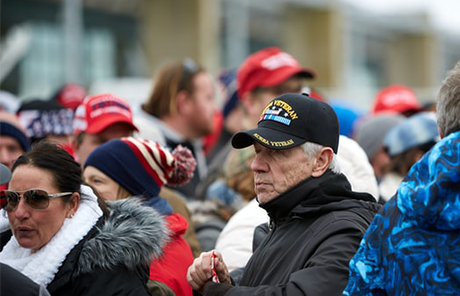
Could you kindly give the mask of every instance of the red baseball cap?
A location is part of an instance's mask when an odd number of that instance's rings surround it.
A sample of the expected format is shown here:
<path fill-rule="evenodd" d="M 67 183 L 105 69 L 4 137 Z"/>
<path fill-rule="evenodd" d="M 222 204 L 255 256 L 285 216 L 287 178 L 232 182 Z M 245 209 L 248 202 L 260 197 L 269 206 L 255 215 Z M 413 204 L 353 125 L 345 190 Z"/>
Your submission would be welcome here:
<path fill-rule="evenodd" d="M 401 114 L 406 112 L 413 111 L 417 112 L 421 110 L 421 107 L 417 98 L 414 92 L 409 88 L 403 85 L 395 84 L 383 89 L 379 91 L 374 102 L 372 109 L 372 113 L 375 114 L 381 112 L 392 112 Z"/>
<path fill-rule="evenodd" d="M 258 87 L 272 87 L 280 84 L 294 75 L 299 75 L 306 78 L 315 78 L 315 73 L 310 69 L 302 67 L 294 57 L 287 53 L 276 47 L 271 47 L 269 48 L 263 49 L 252 54 L 243 62 L 239 69 L 237 74 L 238 94 L 239 98 L 242 99 L 244 95 Z"/>
<path fill-rule="evenodd" d="M 121 98 L 109 93 L 105 93 L 87 97 L 80 106 L 76 109 L 73 123 L 74 135 L 76 136 L 82 132 L 93 134 L 99 133 L 114 123 L 126 123 L 131 126 L 134 130 L 138 131 L 138 128 L 134 125 L 132 112 L 128 103 Z"/>
<path fill-rule="evenodd" d="M 74 110 L 81 104 L 86 96 L 86 91 L 81 85 L 74 83 L 68 83 L 60 90 L 56 98 L 56 101 L 61 105 L 67 108 Z"/>

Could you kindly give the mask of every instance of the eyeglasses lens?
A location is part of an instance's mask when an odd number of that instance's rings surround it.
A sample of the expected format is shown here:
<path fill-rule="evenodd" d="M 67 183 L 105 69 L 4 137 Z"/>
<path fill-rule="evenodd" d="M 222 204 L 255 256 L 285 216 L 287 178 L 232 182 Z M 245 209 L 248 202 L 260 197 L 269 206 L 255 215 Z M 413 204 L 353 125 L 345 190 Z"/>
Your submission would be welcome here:
<path fill-rule="evenodd" d="M 24 197 L 26 201 L 27 204 L 31 207 L 35 209 L 46 209 L 48 206 L 50 198 L 47 192 L 42 190 L 29 190 L 25 192 L 24 193 Z"/>
<path fill-rule="evenodd" d="M 47 209 L 49 202 L 49 197 L 47 192 L 43 190 L 26 190 L 23 194 L 25 201 L 31 208 L 36 209 Z M 13 211 L 18 205 L 21 197 L 19 193 L 14 191 L 1 191 L 0 196 L 1 207 L 6 209 L 6 211 Z"/>

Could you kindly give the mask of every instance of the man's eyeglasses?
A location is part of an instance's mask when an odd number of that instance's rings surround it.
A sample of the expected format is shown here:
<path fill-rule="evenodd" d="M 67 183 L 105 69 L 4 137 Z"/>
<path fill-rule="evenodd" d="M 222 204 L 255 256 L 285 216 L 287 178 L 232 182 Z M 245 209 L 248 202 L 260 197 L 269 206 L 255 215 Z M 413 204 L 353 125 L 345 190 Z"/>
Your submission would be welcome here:
<path fill-rule="evenodd" d="M 44 210 L 48 208 L 49 204 L 51 198 L 67 196 L 73 194 L 73 192 L 65 192 L 61 193 L 49 194 L 45 190 L 37 189 L 29 189 L 31 190 L 22 191 L 0 190 L 0 204 L 1 208 L 5 208 L 5 210 L 9 212 L 16 209 L 20 201 L 21 193 L 26 203 L 30 207 L 35 210 Z"/>

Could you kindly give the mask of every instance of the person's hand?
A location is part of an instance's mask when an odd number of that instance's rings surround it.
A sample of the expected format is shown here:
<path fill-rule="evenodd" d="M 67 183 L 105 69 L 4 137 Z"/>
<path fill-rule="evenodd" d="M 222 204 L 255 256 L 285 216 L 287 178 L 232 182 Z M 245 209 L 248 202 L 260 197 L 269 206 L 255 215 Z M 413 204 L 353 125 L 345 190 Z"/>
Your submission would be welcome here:
<path fill-rule="evenodd" d="M 212 265 L 211 260 L 214 260 L 214 266 L 220 283 L 231 284 L 230 276 L 227 268 L 222 258 L 222 256 L 219 252 L 212 250 L 214 251 L 205 252 L 201 253 L 200 257 L 196 258 L 192 264 L 189 268 L 187 274 L 187 280 L 191 287 L 198 292 L 202 292 L 204 286 L 208 281 L 212 281 Z M 213 259 L 213 252 L 215 253 L 215 257 Z"/>

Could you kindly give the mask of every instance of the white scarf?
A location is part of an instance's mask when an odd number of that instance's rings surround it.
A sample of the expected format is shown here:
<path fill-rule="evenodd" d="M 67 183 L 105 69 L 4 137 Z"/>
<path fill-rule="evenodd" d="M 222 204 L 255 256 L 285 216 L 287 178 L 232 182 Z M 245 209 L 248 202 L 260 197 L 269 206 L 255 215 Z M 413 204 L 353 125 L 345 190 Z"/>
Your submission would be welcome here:
<path fill-rule="evenodd" d="M 0 262 L 4 263 L 18 270 L 39 284 L 46 286 L 53 280 L 59 268 L 69 253 L 92 228 L 103 214 L 98 204 L 97 198 L 90 187 L 82 185 L 80 203 L 77 211 L 72 218 L 66 218 L 61 228 L 48 243 L 35 253 L 31 253 L 31 250 L 21 247 L 13 235 L 10 240 L 5 246 L 2 252 L 0 252 Z M 1 219 L 7 221 L 5 213 L 0 213 Z M 0 229 L 5 227 L 5 221 L 0 221 Z"/>

